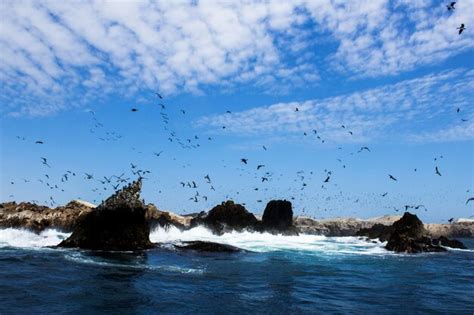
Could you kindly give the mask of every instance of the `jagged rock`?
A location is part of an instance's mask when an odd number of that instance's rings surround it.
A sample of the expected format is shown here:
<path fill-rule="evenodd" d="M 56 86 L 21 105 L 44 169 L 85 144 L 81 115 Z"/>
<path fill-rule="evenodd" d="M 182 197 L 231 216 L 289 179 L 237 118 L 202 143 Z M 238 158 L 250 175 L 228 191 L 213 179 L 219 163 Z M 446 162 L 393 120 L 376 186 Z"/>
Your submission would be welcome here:
<path fill-rule="evenodd" d="M 141 179 L 138 180 L 120 190 L 106 200 L 93 211 L 88 214 L 78 223 L 71 236 L 57 245 L 60 247 L 74 247 L 86 249 L 101 250 L 135 250 L 152 248 L 153 246 L 149 239 L 150 228 L 146 217 L 147 209 L 144 203 L 140 198 L 141 184 Z"/>
<path fill-rule="evenodd" d="M 383 242 L 387 240 L 393 230 L 392 226 L 382 225 L 384 224 L 375 223 L 372 227 L 368 228 L 363 228 L 356 232 L 356 236 L 365 236 L 369 238 L 374 239 L 378 238 L 379 240 Z"/>
<path fill-rule="evenodd" d="M 153 229 L 158 226 L 162 227 L 167 228 L 171 226 L 174 226 L 181 230 L 188 228 L 190 224 L 191 218 L 182 217 L 173 213 L 158 210 L 156 206 L 152 204 L 147 204 L 146 206 L 147 210 L 146 214 L 146 218 L 149 223 L 150 229 L 154 230 Z"/>
<path fill-rule="evenodd" d="M 242 205 L 236 204 L 232 201 L 226 201 L 210 210 L 207 214 L 197 216 L 191 220 L 191 228 L 199 225 L 203 225 L 209 228 L 214 234 L 220 234 L 234 230 L 241 231 L 245 229 L 255 230 L 258 222 L 254 215 L 246 210 Z"/>
<path fill-rule="evenodd" d="M 293 226 L 293 215 L 292 206 L 291 202 L 284 200 L 271 200 L 267 204 L 262 217 L 262 226 L 264 230 L 270 232 L 275 233 L 294 234 L 298 234 L 296 230 L 295 226 Z"/>
<path fill-rule="evenodd" d="M 78 200 L 74 200 L 63 206 L 52 208 L 28 202 L 22 202 L 18 204 L 14 202 L 3 203 L 0 212 L 0 227 L 5 228 L 9 227 L 14 228 L 24 228 L 39 232 L 47 228 L 53 228 L 60 229 L 67 232 L 73 230 L 77 223 L 78 219 L 82 217 L 93 210 L 95 206 L 86 202 Z"/>
<path fill-rule="evenodd" d="M 457 240 L 451 240 L 446 237 L 442 236 L 437 239 L 433 240 L 433 243 L 436 245 L 440 245 L 452 248 L 463 249 L 467 249 L 467 247 L 461 242 Z"/>
<path fill-rule="evenodd" d="M 176 248 L 186 250 L 191 250 L 203 252 L 225 252 L 229 253 L 240 252 L 243 250 L 241 249 L 230 245 L 210 242 L 200 241 L 189 241 L 187 242 L 183 242 L 183 244 L 181 245 L 175 245 Z"/>
<path fill-rule="evenodd" d="M 433 240 L 430 236 L 428 231 L 416 215 L 406 212 L 405 213 L 402 218 L 395 222 L 390 226 L 385 226 L 381 224 L 376 224 L 370 228 L 361 229 L 356 234 L 360 236 L 366 236 L 370 238 L 378 238 L 382 241 L 387 241 L 385 248 L 392 251 L 408 253 L 431 252 L 441 252 L 446 250 L 443 246 L 456 246 L 456 248 L 465 248 L 461 242 L 445 238 L 441 238 Z"/>

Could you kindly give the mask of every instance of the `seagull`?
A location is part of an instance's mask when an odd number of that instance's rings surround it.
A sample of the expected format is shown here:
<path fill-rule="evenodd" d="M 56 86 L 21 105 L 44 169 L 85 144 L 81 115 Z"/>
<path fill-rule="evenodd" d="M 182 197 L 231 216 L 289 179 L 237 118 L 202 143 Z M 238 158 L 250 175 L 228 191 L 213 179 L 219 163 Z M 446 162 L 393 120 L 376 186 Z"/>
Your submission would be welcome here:
<path fill-rule="evenodd" d="M 242 163 L 247 164 L 248 160 L 249 159 L 243 158 L 241 160 Z"/>
<path fill-rule="evenodd" d="M 435 169 L 435 173 L 440 176 L 442 176 L 440 172 L 439 171 L 438 167 L 436 165 Z"/>
<path fill-rule="evenodd" d="M 458 28 L 457 28 L 459 31 L 459 35 L 466 29 L 464 25 L 465 24 L 460 24 L 462 25 Z"/>
<path fill-rule="evenodd" d="M 466 204 L 467 205 L 470 201 L 474 201 L 474 197 L 470 197 L 472 198 L 467 199 Z"/>
<path fill-rule="evenodd" d="M 261 180 L 262 182 L 267 181 L 268 181 L 268 178 L 266 177 L 262 177 Z"/>
<path fill-rule="evenodd" d="M 164 151 L 160 151 L 159 153 L 154 152 L 154 156 L 155 154 L 158 158 L 163 152 Z"/>
<path fill-rule="evenodd" d="M 362 152 L 364 150 L 368 150 L 366 151 L 371 152 L 369 148 L 365 146 L 363 148 L 362 146 L 358 152 Z"/>
<path fill-rule="evenodd" d="M 451 2 L 450 4 L 446 6 L 448 11 L 454 10 L 455 8 L 455 6 L 456 2 Z"/>
<path fill-rule="evenodd" d="M 330 179 L 330 176 L 326 176 L 328 177 L 323 181 L 326 183 L 328 183 Z"/>
<path fill-rule="evenodd" d="M 44 144 L 44 142 L 39 140 L 34 143 L 36 144 Z"/>
<path fill-rule="evenodd" d="M 210 175 L 206 175 L 204 178 L 206 179 L 209 184 L 211 181 L 210 177 L 208 176 Z"/>
<path fill-rule="evenodd" d="M 258 170 L 266 165 L 258 165 L 257 167 L 257 171 Z"/>
<path fill-rule="evenodd" d="M 389 174 L 389 178 L 395 181 L 397 181 L 397 179 L 393 176 Z"/>
<path fill-rule="evenodd" d="M 43 164 L 49 167 L 51 166 L 47 163 L 47 159 L 43 157 L 41 157 L 42 163 Z"/>

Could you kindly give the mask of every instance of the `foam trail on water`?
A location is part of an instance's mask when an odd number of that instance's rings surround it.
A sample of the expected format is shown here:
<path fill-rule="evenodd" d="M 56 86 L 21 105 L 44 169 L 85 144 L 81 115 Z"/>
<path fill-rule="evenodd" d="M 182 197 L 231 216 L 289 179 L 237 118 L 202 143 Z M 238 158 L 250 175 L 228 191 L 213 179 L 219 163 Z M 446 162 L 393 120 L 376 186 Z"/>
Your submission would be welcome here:
<path fill-rule="evenodd" d="M 264 252 L 284 250 L 297 251 L 332 254 L 387 254 L 388 252 L 383 247 L 385 243 L 368 241 L 354 237 L 329 237 L 318 235 L 309 235 L 305 234 L 296 236 L 273 235 L 269 233 L 247 232 L 235 232 L 226 233 L 220 236 L 215 235 L 209 230 L 201 226 L 185 231 L 181 231 L 173 226 L 166 229 L 159 227 L 153 230 L 150 234 L 150 238 L 152 242 L 174 242 L 200 240 L 228 244 L 244 249 L 257 252 Z"/>
<path fill-rule="evenodd" d="M 59 243 L 70 235 L 70 233 L 66 233 L 53 229 L 49 229 L 45 230 L 38 234 L 24 229 L 6 228 L 8 229 L 0 229 L 0 247 L 38 248 L 57 245 Z"/>

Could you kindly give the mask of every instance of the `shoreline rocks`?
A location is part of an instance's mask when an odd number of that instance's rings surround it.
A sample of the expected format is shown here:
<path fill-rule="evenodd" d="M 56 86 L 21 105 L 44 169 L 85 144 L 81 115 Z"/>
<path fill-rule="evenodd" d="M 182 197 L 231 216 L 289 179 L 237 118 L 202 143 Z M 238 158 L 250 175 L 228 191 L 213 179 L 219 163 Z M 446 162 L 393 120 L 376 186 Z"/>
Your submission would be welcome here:
<path fill-rule="evenodd" d="M 149 224 L 146 218 L 147 209 L 144 203 L 140 198 L 141 184 L 141 178 L 116 193 L 107 199 L 93 211 L 84 216 L 77 224 L 70 237 L 60 243 L 57 247 L 63 247 L 99 250 L 121 251 L 126 250 L 141 250 L 155 247 L 149 238 L 150 231 Z"/>
<path fill-rule="evenodd" d="M 372 239 L 378 238 L 382 241 L 387 241 L 385 249 L 401 253 L 439 252 L 447 251 L 446 250 L 445 246 L 465 249 L 466 248 L 462 242 L 455 240 L 450 240 L 444 236 L 437 239 L 432 239 L 421 220 L 415 215 L 408 212 L 405 212 L 402 218 L 390 225 L 375 224 L 372 228 L 365 228 L 358 231 L 357 236 L 365 236 Z"/>

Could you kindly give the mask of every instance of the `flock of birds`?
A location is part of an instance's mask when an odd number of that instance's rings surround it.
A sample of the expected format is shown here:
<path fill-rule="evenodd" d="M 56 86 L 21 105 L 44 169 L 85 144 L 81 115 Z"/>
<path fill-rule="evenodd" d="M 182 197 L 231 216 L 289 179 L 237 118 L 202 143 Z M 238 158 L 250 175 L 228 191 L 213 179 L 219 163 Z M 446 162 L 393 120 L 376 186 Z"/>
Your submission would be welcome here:
<path fill-rule="evenodd" d="M 99 196 L 104 192 L 110 190 L 115 191 L 128 183 L 134 178 L 139 177 L 145 180 L 153 171 L 141 168 L 132 162 L 130 166 L 130 176 L 125 173 L 100 176 L 89 172 L 79 173 L 68 169 L 60 176 L 60 182 L 54 182 L 48 173 L 36 180 L 52 191 L 65 191 L 62 184 L 67 183 L 72 177 L 81 177 L 85 180 L 95 184 L 90 190 Z M 160 116 L 163 127 L 168 136 L 168 142 L 177 144 L 183 149 L 198 149 L 202 138 L 212 141 L 211 137 L 202 137 L 198 135 L 188 138 L 179 137 L 177 132 L 170 127 L 170 119 L 162 94 L 154 92 L 160 109 Z M 247 168 L 251 166 L 249 157 L 241 157 L 240 162 L 244 168 L 236 168 L 241 172 L 240 177 L 245 173 L 252 176 L 262 184 L 268 182 L 285 178 L 283 174 L 277 174 L 266 170 L 266 164 L 256 163 L 252 171 Z M 115 131 L 107 130 L 104 124 L 98 119 L 93 111 L 89 111 L 91 115 L 92 124 L 89 130 L 90 134 L 97 135 L 98 140 L 105 142 L 119 141 L 123 136 Z M 302 170 L 296 172 L 295 182 L 299 182 L 298 188 L 289 190 L 291 200 L 295 200 L 299 189 L 299 197 L 303 199 L 307 197 L 304 193 L 309 181 L 313 181 L 314 171 L 306 172 Z M 196 179 L 179 181 L 180 188 L 193 190 L 187 200 L 197 203 L 201 201 L 208 201 L 208 195 L 200 193 L 201 183 Z M 401 209 L 393 207 L 396 213 L 402 209 L 406 211 L 423 209 L 429 211 L 423 204 L 404 204 Z M 333 171 L 325 169 L 321 182 L 321 189 L 325 189 L 332 179 Z M 324 144 L 325 140 L 316 128 L 302 133 L 304 137 L 313 136 L 320 142 Z M 208 173 L 203 178 L 206 191 L 215 192 L 216 188 Z M 349 155 L 373 152 L 368 146 L 363 146 L 358 150 Z M 40 162 L 45 168 L 50 169 L 51 165 L 47 157 L 40 157 Z M 53 207 L 57 205 L 52 193 L 48 200 L 43 202 Z M 343 192 L 339 191 L 338 195 L 331 197 L 326 196 L 325 200 L 329 201 L 333 198 L 345 198 Z M 251 187 L 255 191 L 263 191 L 268 192 L 268 187 L 263 186 Z M 448 11 L 456 10 L 456 2 L 452 2 L 446 6 Z M 346 130 L 349 136 L 353 136 L 354 132 L 342 124 L 340 128 Z M 442 176 L 439 166 L 435 164 L 434 175 Z M 467 28 L 462 23 L 458 29 L 459 36 Z M 153 152 L 155 158 L 160 158 L 165 151 Z M 389 180 L 398 182 L 397 177 L 391 174 L 387 174 Z M 347 164 L 339 157 L 337 160 L 345 170 Z M 34 145 L 45 145 L 45 140 L 35 140 Z M 138 112 L 140 108 L 134 107 L 129 110 L 133 113 Z M 474 196 L 466 199 L 466 205 L 474 200 Z M 382 198 L 388 196 L 388 191 L 378 195 Z M 186 115 L 186 110 L 179 109 L 181 115 Z M 16 136 L 18 140 L 26 141 L 25 137 Z M 267 145 L 260 146 L 264 151 L 268 151 Z M 443 156 L 434 157 L 434 161 L 441 160 Z M 225 194 L 225 199 L 232 198 L 229 194 Z M 294 111 L 300 113 L 299 108 L 295 106 Z M 29 178 L 22 180 L 26 183 L 30 182 Z M 455 219 L 451 218 L 447 221 L 451 223 Z M 456 112 L 460 113 L 461 109 L 457 107 Z M 130 148 L 140 154 L 136 148 Z M 258 198 L 258 204 L 264 201 Z M 358 203 L 360 199 L 356 199 L 353 203 Z M 232 114 L 228 109 L 225 114 Z M 38 199 L 31 202 L 39 203 Z M 239 196 L 239 190 L 234 193 Z M 226 130 L 226 125 L 221 127 Z M 342 146 L 337 148 L 342 151 Z M 413 172 L 418 172 L 416 167 Z M 303 207 L 302 214 L 306 211 Z M 12 181 L 12 186 L 16 183 Z"/>

